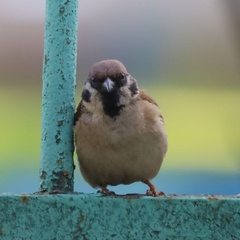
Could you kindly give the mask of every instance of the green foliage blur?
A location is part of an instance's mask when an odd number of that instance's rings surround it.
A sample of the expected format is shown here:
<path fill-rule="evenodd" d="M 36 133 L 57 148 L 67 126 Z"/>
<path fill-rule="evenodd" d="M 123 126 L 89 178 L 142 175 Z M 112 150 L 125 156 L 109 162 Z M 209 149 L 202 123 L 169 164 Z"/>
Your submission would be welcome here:
<path fill-rule="evenodd" d="M 223 171 L 238 171 L 240 166 L 238 161 L 240 152 L 239 149 L 239 142 L 240 132 L 238 126 L 240 119 L 240 112 L 236 102 L 240 102 L 240 96 L 239 91 L 222 89 L 199 89 L 184 87 L 175 88 L 170 86 L 166 87 L 156 86 L 148 86 L 148 92 L 154 97 L 164 113 L 169 139 L 169 151 L 163 168 L 176 169 L 190 169 Z M 1 171 L 7 173 L 13 165 L 17 166 L 19 164 L 19 158 L 24 160 L 24 157 L 35 159 L 35 161 L 27 163 L 33 165 L 39 165 L 41 117 L 41 89 L 24 86 L 17 89 L 5 88 L 0 90 L 1 100 L 0 105 L 3 116 L 0 127 L 1 135 L 0 141 L 1 149 Z M 76 99 L 80 99 L 79 93 Z"/>

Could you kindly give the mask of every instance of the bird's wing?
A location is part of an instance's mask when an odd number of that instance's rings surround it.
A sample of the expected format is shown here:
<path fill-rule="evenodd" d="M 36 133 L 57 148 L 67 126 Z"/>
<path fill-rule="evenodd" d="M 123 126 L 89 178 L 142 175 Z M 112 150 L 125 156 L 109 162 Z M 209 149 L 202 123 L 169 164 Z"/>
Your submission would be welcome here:
<path fill-rule="evenodd" d="M 154 98 L 152 98 L 148 95 L 147 94 L 145 90 L 141 90 L 139 93 L 139 96 L 141 100 L 147 101 L 157 106 L 158 106 L 157 103 L 152 99 Z"/>
<path fill-rule="evenodd" d="M 76 123 L 81 116 L 84 111 L 85 108 L 83 104 L 82 100 L 81 100 L 74 115 L 74 125 L 76 125 Z"/>
<path fill-rule="evenodd" d="M 147 94 L 145 90 L 141 90 L 139 93 L 139 98 L 144 101 L 148 101 L 149 103 L 153 104 L 158 107 L 158 105 L 154 100 L 153 98 L 148 95 Z M 164 119 L 161 113 L 160 113 L 159 117 L 160 117 L 162 122 L 164 123 Z"/>

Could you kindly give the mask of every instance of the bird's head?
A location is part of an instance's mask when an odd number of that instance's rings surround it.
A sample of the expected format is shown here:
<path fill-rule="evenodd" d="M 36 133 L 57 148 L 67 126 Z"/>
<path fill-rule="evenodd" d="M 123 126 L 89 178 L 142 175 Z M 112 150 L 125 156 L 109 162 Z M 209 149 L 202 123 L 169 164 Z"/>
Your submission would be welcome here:
<path fill-rule="evenodd" d="M 82 99 L 87 107 L 92 109 L 96 111 L 98 108 L 102 108 L 104 110 L 105 114 L 111 117 L 114 117 L 119 114 L 121 109 L 132 102 L 138 95 L 139 91 L 136 80 L 128 73 L 124 65 L 120 61 L 116 60 L 104 60 L 94 64 L 91 69 L 87 80 L 84 86 L 82 94 Z"/>

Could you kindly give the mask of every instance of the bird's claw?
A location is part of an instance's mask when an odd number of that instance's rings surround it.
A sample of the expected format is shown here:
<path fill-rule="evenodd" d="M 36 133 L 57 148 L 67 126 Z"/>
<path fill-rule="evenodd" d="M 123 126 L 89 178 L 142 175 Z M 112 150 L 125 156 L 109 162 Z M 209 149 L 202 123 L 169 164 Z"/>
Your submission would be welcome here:
<path fill-rule="evenodd" d="M 97 192 L 107 196 L 111 196 L 116 195 L 115 192 L 111 191 L 109 191 L 106 187 L 102 187 L 101 190 L 100 190 Z"/>
<path fill-rule="evenodd" d="M 148 180 L 146 180 L 142 182 L 148 185 L 150 189 L 148 191 L 147 189 L 146 195 L 149 196 L 156 196 L 154 197 L 161 196 L 165 196 L 165 193 L 163 192 L 158 192 L 157 188 Z"/>
<path fill-rule="evenodd" d="M 165 196 L 165 193 L 161 191 L 162 192 L 158 192 L 156 189 L 152 190 L 150 189 L 146 191 L 146 195 L 149 196 L 159 197 L 160 196 Z"/>

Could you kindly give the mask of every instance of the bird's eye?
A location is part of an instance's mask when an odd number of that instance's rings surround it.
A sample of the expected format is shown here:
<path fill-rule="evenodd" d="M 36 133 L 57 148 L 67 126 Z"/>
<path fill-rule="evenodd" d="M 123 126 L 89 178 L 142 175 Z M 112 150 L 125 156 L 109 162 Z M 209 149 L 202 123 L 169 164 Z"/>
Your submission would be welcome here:
<path fill-rule="evenodd" d="M 123 86 L 126 84 L 126 75 L 123 73 L 121 73 L 120 80 L 120 85 Z"/>
<path fill-rule="evenodd" d="M 94 77 L 92 77 L 91 80 L 91 84 L 94 86 L 96 86 L 96 81 Z"/>

